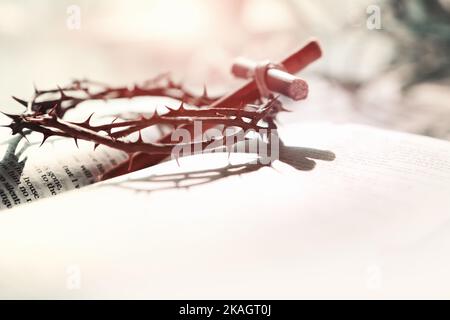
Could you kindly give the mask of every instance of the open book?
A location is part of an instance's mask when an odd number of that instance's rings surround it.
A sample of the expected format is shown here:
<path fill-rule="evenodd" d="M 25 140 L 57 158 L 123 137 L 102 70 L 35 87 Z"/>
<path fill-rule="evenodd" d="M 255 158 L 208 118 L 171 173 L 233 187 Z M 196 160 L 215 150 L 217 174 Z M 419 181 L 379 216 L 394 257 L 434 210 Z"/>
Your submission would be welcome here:
<path fill-rule="evenodd" d="M 58 195 L 64 192 L 83 187 L 98 182 L 100 176 L 118 164 L 128 159 L 128 155 L 123 152 L 111 148 L 100 146 L 94 150 L 94 144 L 84 141 L 75 141 L 71 139 L 52 137 L 42 142 L 42 134 L 34 132 L 26 135 L 26 140 L 18 134 L 12 137 L 10 128 L 0 128 L 0 176 L 0 210 L 11 208 L 27 203 Z M 125 111 L 131 116 L 155 110 L 166 105 L 173 106 L 179 102 L 175 100 L 166 98 L 147 98 L 130 101 L 119 99 L 107 102 L 95 101 L 85 102 L 75 109 L 68 112 L 67 120 L 81 122 L 91 115 L 91 121 L 101 123 L 112 120 L 118 113 L 124 113 L 123 104 L 130 109 Z M 145 131 L 146 137 L 156 139 L 157 129 L 152 131 Z M 9 124 L 10 119 L 0 114 L 0 124 Z M 95 115 L 91 114 L 94 109 Z M 154 107 L 149 109 L 149 105 Z"/>
<path fill-rule="evenodd" d="M 0 213 L 0 296 L 11 298 L 224 298 L 389 298 L 448 297 L 450 285 L 450 143 L 425 137 L 354 125 L 290 125 L 279 130 L 284 143 L 280 151 L 280 160 L 269 166 L 248 163 L 253 156 L 248 154 L 216 154 L 198 155 L 180 159 L 180 166 L 171 161 L 131 174 L 21 206 Z"/>

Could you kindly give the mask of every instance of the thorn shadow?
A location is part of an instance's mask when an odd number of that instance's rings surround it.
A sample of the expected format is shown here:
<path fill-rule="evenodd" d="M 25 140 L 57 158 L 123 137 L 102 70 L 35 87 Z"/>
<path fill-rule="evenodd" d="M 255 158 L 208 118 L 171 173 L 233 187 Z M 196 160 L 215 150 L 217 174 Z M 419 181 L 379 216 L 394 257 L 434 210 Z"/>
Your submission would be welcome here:
<path fill-rule="evenodd" d="M 25 150 L 29 147 L 29 143 L 27 142 L 19 149 L 19 144 L 23 138 L 21 135 L 17 135 L 2 144 L 7 144 L 8 146 L 0 162 L 0 198 L 2 201 L 0 204 L 0 209 L 5 208 L 11 208 L 18 200 L 20 204 L 18 193 L 20 181 L 27 159 L 26 157 L 19 161 L 20 158 Z"/>
<path fill-rule="evenodd" d="M 270 163 L 266 165 L 259 163 L 230 164 L 223 167 L 211 169 L 195 170 L 179 173 L 157 174 L 152 174 L 147 176 L 136 178 L 129 177 L 123 181 L 108 183 L 104 185 L 112 185 L 138 192 L 152 192 L 175 189 L 187 189 L 207 184 L 232 176 L 239 176 L 260 170 L 266 167 L 271 167 Z M 334 153 L 330 151 L 310 148 L 287 146 L 280 141 L 279 160 L 299 171 L 310 171 L 316 168 L 316 160 L 323 161 L 334 161 L 336 157 Z"/>
<path fill-rule="evenodd" d="M 13 168 L 16 170 L 16 174 L 21 175 L 25 166 L 27 159 L 27 157 L 19 161 L 20 157 L 30 144 L 27 142 L 17 151 L 19 144 L 23 138 L 21 135 L 17 135 L 2 144 L 9 144 L 2 159 L 0 162 L 0 168 L 4 169 L 5 168 Z"/>

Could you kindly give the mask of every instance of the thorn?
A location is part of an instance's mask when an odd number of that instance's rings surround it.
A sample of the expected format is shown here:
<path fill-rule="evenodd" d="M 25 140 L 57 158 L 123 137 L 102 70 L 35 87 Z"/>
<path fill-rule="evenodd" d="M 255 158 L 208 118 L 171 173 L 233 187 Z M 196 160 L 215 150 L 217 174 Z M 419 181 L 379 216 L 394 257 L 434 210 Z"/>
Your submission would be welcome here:
<path fill-rule="evenodd" d="M 95 143 L 94 146 L 94 152 L 96 149 L 99 145 L 99 143 Z"/>
<path fill-rule="evenodd" d="M 28 106 L 28 102 L 25 101 L 16 97 L 12 96 L 13 99 L 17 102 L 26 107 Z"/>
<path fill-rule="evenodd" d="M 20 128 L 18 124 L 14 122 L 12 122 L 8 125 L 3 125 L 0 127 L 7 127 L 11 129 L 12 131 L 12 133 L 10 134 L 14 135 L 20 132 L 21 129 Z"/>
<path fill-rule="evenodd" d="M 1 113 L 6 116 L 13 120 L 16 120 L 20 118 L 20 115 L 9 114 L 1 111 L 0 112 Z M 4 125 L 7 126 L 13 125 L 11 124 L 9 125 Z"/>
<path fill-rule="evenodd" d="M 184 106 L 184 101 L 182 100 L 180 105 L 179 108 L 179 112 L 184 112 L 186 110 Z"/>
<path fill-rule="evenodd" d="M 176 112 L 177 110 L 177 109 L 170 107 L 166 105 L 165 104 L 165 108 L 169 111 L 169 115 L 171 112 Z"/>
<path fill-rule="evenodd" d="M 59 91 L 61 96 L 60 99 L 62 100 L 67 97 L 63 91 L 63 89 L 59 86 L 57 84 L 57 87 Z"/>
<path fill-rule="evenodd" d="M 30 145 L 30 142 L 26 136 L 27 135 L 23 133 L 25 132 L 21 131 L 19 133 Z"/>
<path fill-rule="evenodd" d="M 79 149 L 78 140 L 77 138 L 73 138 L 78 149 Z"/>
<path fill-rule="evenodd" d="M 43 134 L 43 139 L 39 147 L 41 147 L 50 136 L 51 135 Z"/>
<path fill-rule="evenodd" d="M 207 89 L 206 85 L 203 85 L 203 89 L 202 98 L 203 98 L 207 99 L 208 97 Z"/>
<path fill-rule="evenodd" d="M 280 107 L 282 105 L 280 101 L 277 99 L 281 96 L 279 95 L 275 97 L 268 102 L 267 106 L 269 109 L 275 107 Z"/>
<path fill-rule="evenodd" d="M 94 112 L 83 122 L 79 124 L 84 124 L 88 126 L 90 126 L 90 121 L 95 112 Z"/>
<path fill-rule="evenodd" d="M 139 130 L 138 133 L 138 138 L 136 142 L 141 143 L 143 143 L 144 142 L 142 137 L 141 130 Z"/>
<path fill-rule="evenodd" d="M 148 119 L 155 120 L 161 118 L 161 117 L 158 112 L 158 110 L 155 110 L 155 111 L 151 117 Z"/>

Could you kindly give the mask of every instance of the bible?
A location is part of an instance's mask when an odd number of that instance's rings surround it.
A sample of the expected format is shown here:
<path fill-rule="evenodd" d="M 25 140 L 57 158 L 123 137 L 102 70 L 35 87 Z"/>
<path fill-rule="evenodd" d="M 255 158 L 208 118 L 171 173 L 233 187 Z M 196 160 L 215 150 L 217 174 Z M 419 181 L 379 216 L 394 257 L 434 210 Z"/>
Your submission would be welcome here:
<path fill-rule="evenodd" d="M 450 284 L 449 272 L 450 262 L 446 257 L 450 242 L 448 221 L 450 217 L 450 143 L 432 138 L 358 125 L 320 124 L 288 125 L 280 129 L 280 159 L 267 166 L 252 162 L 253 154 L 217 153 L 195 155 L 165 162 L 155 166 L 34 203 L 18 207 L 0 216 L 0 242 L 2 281 L 0 296 L 20 298 L 43 297 L 76 298 L 179 298 L 183 299 L 210 298 L 255 298 L 265 299 L 315 297 L 322 298 L 347 298 L 444 297 L 446 293 L 435 288 L 447 288 Z"/>

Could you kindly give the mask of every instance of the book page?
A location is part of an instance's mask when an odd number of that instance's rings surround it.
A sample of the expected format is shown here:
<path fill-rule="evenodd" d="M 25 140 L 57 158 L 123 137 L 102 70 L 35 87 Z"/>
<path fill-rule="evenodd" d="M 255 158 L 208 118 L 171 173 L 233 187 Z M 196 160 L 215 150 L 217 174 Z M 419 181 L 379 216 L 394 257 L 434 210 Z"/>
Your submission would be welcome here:
<path fill-rule="evenodd" d="M 30 135 L 26 138 L 34 142 L 29 143 L 19 135 L 9 139 L 0 146 L 0 153 L 3 157 L 0 162 L 0 210 L 13 207 L 22 204 L 53 196 L 97 182 L 99 176 L 119 163 L 127 159 L 127 154 L 107 147 L 99 147 L 94 153 L 92 145 L 79 142 L 81 149 L 75 145 L 74 141 L 69 139 L 57 139 L 40 145 L 37 135 Z"/>
<path fill-rule="evenodd" d="M 317 124 L 285 127 L 279 132 L 285 144 L 281 151 L 281 158 L 270 167 L 248 164 L 250 155 L 207 154 L 180 159 L 180 166 L 171 161 L 138 172 L 25 206 L 18 207 L 0 216 L 0 249 L 1 297 L 124 298 L 178 298 L 182 299 L 213 298 L 266 299 L 289 298 L 342 298 L 445 297 L 450 284 L 448 251 L 450 244 L 450 142 L 361 126 Z"/>

